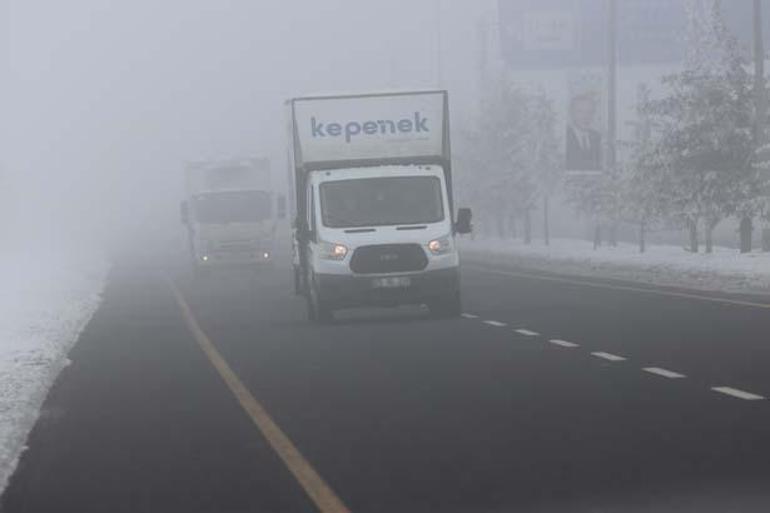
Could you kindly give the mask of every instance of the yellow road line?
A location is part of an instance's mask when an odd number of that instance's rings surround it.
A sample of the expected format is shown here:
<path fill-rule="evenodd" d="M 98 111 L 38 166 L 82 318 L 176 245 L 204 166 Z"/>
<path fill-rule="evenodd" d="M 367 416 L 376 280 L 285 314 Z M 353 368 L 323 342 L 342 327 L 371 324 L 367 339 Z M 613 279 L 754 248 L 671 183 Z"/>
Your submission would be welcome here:
<path fill-rule="evenodd" d="M 474 265 L 467 265 L 466 267 L 480 271 L 500 275 L 514 277 L 519 277 L 537 280 L 559 282 L 597 288 L 652 294 L 718 303 L 757 308 L 770 309 L 770 304 L 761 303 L 749 301 L 720 298 L 696 294 L 667 291 L 659 289 L 652 289 L 629 286 L 607 284 L 595 282 L 550 276 L 510 271 L 503 271 L 495 269 L 491 269 L 484 266 Z"/>
<path fill-rule="evenodd" d="M 201 328 L 183 296 L 170 278 L 169 283 L 187 326 L 200 347 L 241 405 L 273 449 L 279 456 L 321 513 L 349 513 L 350 511 L 304 457 L 287 436 L 273 420 L 264 408 L 253 396 L 233 371 Z"/>

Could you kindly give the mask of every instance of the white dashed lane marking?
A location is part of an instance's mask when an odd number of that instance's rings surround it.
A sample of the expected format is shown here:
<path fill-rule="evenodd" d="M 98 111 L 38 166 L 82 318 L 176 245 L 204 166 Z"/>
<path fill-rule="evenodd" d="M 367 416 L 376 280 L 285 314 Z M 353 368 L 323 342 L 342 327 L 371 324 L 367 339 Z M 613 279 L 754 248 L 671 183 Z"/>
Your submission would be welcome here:
<path fill-rule="evenodd" d="M 596 357 L 604 359 L 613 362 L 624 361 L 627 359 L 624 357 L 605 352 L 592 352 L 591 354 Z"/>
<path fill-rule="evenodd" d="M 716 387 L 710 387 L 712 391 L 725 395 L 744 400 L 752 401 L 765 400 L 765 397 L 757 394 L 726 386 L 720 386 Z M 641 370 L 647 373 L 671 379 L 685 379 L 686 375 L 660 367 L 646 367 Z M 592 356 L 612 362 L 616 362 L 627 361 L 626 357 L 602 351 L 590 352 Z M 576 348 L 581 346 L 579 344 L 560 339 L 549 339 L 548 342 L 554 345 L 565 348 Z M 483 324 L 496 327 L 505 327 L 509 324 L 500 321 L 492 320 L 481 320 Z M 516 329 L 515 332 L 521 335 L 530 337 L 539 336 L 540 333 L 526 329 Z M 481 319 L 478 315 L 463 313 L 462 317 L 468 319 Z"/>
<path fill-rule="evenodd" d="M 727 395 L 737 398 L 745 400 L 763 400 L 766 398 L 762 396 L 730 387 L 722 386 L 720 387 L 712 387 L 713 391 Z"/>
<path fill-rule="evenodd" d="M 574 348 L 579 347 L 579 345 L 575 343 L 563 340 L 557 339 L 552 339 L 548 341 L 550 342 L 550 343 L 561 347 L 570 348 Z"/>
<path fill-rule="evenodd" d="M 648 367 L 642 369 L 643 371 L 660 376 L 671 379 L 679 379 L 687 377 L 683 374 L 682 374 L 662 368 L 656 367 Z"/>

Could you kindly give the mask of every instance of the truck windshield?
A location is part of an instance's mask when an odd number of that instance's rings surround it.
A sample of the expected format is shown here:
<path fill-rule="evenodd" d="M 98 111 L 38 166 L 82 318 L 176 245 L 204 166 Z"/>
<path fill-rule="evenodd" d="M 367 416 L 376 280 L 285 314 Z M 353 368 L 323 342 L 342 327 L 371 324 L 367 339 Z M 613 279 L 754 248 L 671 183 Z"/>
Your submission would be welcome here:
<path fill-rule="evenodd" d="M 270 193 L 265 191 L 233 191 L 225 192 L 210 193 L 197 196 L 194 201 L 195 217 L 198 222 L 205 224 L 215 224 L 255 222 L 269 219 L 271 215 L 271 208 Z"/>
<path fill-rule="evenodd" d="M 444 220 L 444 211 L 440 178 L 429 176 L 385 177 L 346 180 L 323 183 L 320 188 L 322 216 L 324 225 L 333 228 L 434 223 Z"/>

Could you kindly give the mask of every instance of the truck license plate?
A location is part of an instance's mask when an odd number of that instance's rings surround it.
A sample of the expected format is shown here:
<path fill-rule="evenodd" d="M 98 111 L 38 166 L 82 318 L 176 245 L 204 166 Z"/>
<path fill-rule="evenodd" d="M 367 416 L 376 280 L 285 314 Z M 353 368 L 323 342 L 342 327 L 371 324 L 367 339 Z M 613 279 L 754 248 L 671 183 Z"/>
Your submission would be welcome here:
<path fill-rule="evenodd" d="M 376 288 L 405 288 L 411 286 L 411 277 L 385 277 L 383 278 L 377 278 L 373 280 L 373 286 Z"/>

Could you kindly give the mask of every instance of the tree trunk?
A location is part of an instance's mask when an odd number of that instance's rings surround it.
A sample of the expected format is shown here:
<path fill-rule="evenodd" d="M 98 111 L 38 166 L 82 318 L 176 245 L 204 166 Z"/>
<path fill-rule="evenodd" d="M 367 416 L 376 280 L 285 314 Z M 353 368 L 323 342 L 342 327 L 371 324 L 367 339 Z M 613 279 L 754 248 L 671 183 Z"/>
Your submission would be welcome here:
<path fill-rule="evenodd" d="M 508 217 L 508 234 L 511 239 L 516 239 L 517 235 L 516 217 L 514 213 L 510 213 Z"/>
<path fill-rule="evenodd" d="M 709 254 L 713 253 L 713 227 L 711 223 L 707 223 L 705 229 L 705 253 Z"/>
<path fill-rule="evenodd" d="M 697 253 L 699 249 L 698 244 L 697 221 L 690 218 L 687 222 L 689 233 L 689 250 L 693 253 Z"/>
<path fill-rule="evenodd" d="M 548 198 L 548 194 L 543 197 L 543 241 L 547 247 L 551 245 L 551 224 L 548 218 L 549 211 Z"/>
<path fill-rule="evenodd" d="M 504 215 L 500 212 L 498 212 L 495 217 L 496 224 L 497 238 L 500 239 L 504 239 L 505 237 Z"/>
<path fill-rule="evenodd" d="M 524 210 L 524 241 L 527 245 L 531 243 L 531 214 L 529 209 Z"/>
<path fill-rule="evenodd" d="M 641 221 L 639 227 L 639 253 L 645 253 L 646 249 L 646 225 L 645 221 Z"/>
<path fill-rule="evenodd" d="M 594 250 L 598 249 L 601 245 L 601 225 L 597 222 L 594 229 L 594 237 L 593 246 Z"/>
<path fill-rule="evenodd" d="M 706 220 L 705 231 L 705 252 L 709 254 L 713 253 L 713 231 L 719 222 L 718 220 Z"/>
<path fill-rule="evenodd" d="M 739 230 L 740 236 L 740 253 L 750 253 L 752 249 L 752 245 L 753 225 L 752 218 L 748 216 L 743 216 L 740 222 Z"/>

